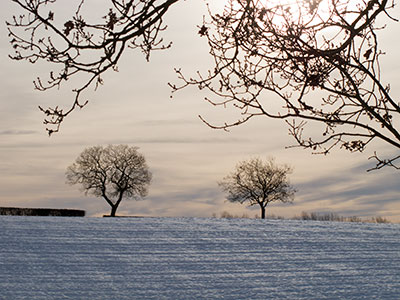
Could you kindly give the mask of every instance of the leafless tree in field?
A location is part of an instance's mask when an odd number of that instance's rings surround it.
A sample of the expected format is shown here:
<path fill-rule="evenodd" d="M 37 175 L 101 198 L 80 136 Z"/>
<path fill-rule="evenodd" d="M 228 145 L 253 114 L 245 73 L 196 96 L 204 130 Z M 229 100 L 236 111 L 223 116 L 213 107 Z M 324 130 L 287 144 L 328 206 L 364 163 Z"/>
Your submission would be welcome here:
<path fill-rule="evenodd" d="M 91 194 L 98 197 L 103 197 L 107 203 L 111 206 L 111 211 L 110 216 L 114 217 L 118 207 L 123 199 L 143 199 L 147 194 L 152 175 L 148 169 L 144 156 L 138 152 L 136 147 L 130 147 L 126 145 L 110 145 L 106 147 L 96 146 L 85 149 L 71 166 L 69 166 L 66 172 L 67 183 L 72 185 L 76 184 L 80 184 L 85 194 Z"/>
<path fill-rule="evenodd" d="M 254 158 L 249 160 L 240 162 L 236 167 L 234 171 L 225 177 L 219 184 L 223 190 L 227 193 L 227 200 L 231 202 L 247 203 L 251 206 L 255 205 L 259 205 L 261 210 L 261 218 L 265 220 L 266 212 L 266 208 L 269 203 L 276 202 L 281 202 L 285 203 L 292 202 L 294 198 L 295 190 L 290 184 L 288 177 L 292 170 L 289 166 L 285 165 L 278 166 L 272 158 L 264 162 L 259 158 Z"/>

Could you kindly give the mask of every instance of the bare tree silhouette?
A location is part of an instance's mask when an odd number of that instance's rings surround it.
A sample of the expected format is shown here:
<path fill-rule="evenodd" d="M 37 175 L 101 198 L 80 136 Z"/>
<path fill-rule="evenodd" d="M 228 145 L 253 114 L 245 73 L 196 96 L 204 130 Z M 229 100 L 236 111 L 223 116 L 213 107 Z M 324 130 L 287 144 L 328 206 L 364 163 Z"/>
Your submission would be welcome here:
<path fill-rule="evenodd" d="M 73 16 L 66 20 L 56 20 L 56 15 L 52 9 L 52 5 L 57 0 L 10 0 L 19 5 L 24 13 L 19 16 L 14 16 L 11 22 L 7 22 L 10 40 L 15 52 L 10 57 L 15 60 L 27 60 L 32 63 L 42 60 L 59 66 L 58 71 L 52 71 L 46 81 L 38 77 L 34 83 L 36 90 L 44 91 L 55 87 L 59 87 L 69 79 L 80 74 L 88 75 L 81 85 L 74 88 L 75 97 L 71 106 L 67 110 L 58 107 L 40 108 L 46 115 L 44 123 L 48 125 L 47 132 L 51 134 L 58 131 L 64 118 L 77 108 L 81 108 L 87 104 L 87 100 L 82 100 L 82 92 L 91 86 L 96 88 L 103 83 L 102 76 L 108 70 L 117 70 L 117 65 L 123 53 L 128 49 L 140 49 L 148 61 L 153 50 L 170 48 L 170 43 L 165 43 L 160 35 L 167 28 L 163 23 L 163 16 L 177 0 L 110 0 L 110 8 L 105 14 L 99 18 L 100 22 L 90 23 L 82 12 L 86 0 L 80 0 Z"/>
<path fill-rule="evenodd" d="M 85 149 L 71 166 L 69 166 L 66 172 L 67 183 L 72 185 L 76 184 L 80 184 L 85 194 L 91 193 L 95 196 L 104 198 L 111 208 L 110 216 L 114 217 L 121 202 L 124 198 L 129 199 L 142 199 L 147 195 L 152 176 L 146 163 L 144 156 L 137 151 L 138 147 L 130 147 L 126 145 L 110 145 L 106 147 L 96 146 Z"/>
<path fill-rule="evenodd" d="M 238 163 L 234 171 L 225 177 L 219 184 L 227 194 L 227 198 L 229 202 L 249 203 L 250 206 L 257 205 L 261 208 L 261 218 L 265 220 L 266 214 L 266 209 L 267 205 L 273 202 L 278 202 L 289 203 L 293 201 L 296 190 L 290 185 L 288 175 L 293 171 L 288 165 L 277 165 L 272 158 L 264 162 L 260 159 L 254 158 Z"/>
<path fill-rule="evenodd" d="M 198 33 L 207 39 L 215 67 L 204 74 L 189 77 L 177 69 L 181 84 L 170 84 L 174 92 L 191 85 L 209 90 L 213 96 L 205 99 L 214 105 L 234 105 L 242 114 L 242 118 L 235 122 L 219 125 L 211 124 L 202 118 L 210 127 L 226 129 L 239 125 L 257 116 L 285 120 L 298 146 L 326 154 L 336 146 L 353 152 L 362 151 L 374 140 L 380 140 L 391 146 L 395 153 L 400 149 L 400 134 L 399 127 L 400 109 L 399 102 L 392 98 L 389 84 L 382 82 L 379 58 L 383 55 L 378 42 L 378 32 L 385 27 L 377 25 L 378 18 L 384 22 L 391 20 L 396 21 L 389 13 L 394 4 L 393 0 L 364 0 L 356 2 L 348 0 L 295 0 L 286 3 L 260 0 L 228 0 L 222 15 L 209 11 L 209 20 L 205 20 Z M 82 12 L 86 2 L 79 0 L 75 13 L 69 20 L 57 21 L 51 5 L 57 0 L 10 0 L 18 5 L 24 13 L 7 23 L 11 43 L 15 51 L 11 58 L 17 60 L 27 60 L 33 63 L 42 60 L 59 66 L 59 70 L 51 72 L 47 82 L 39 78 L 34 82 L 37 90 L 46 90 L 59 86 L 79 74 L 85 74 L 89 77 L 74 89 L 75 97 L 71 107 L 65 109 L 57 107 L 40 108 L 46 115 L 45 123 L 49 134 L 58 131 L 62 122 L 74 109 L 83 107 L 88 101 L 82 99 L 82 93 L 91 86 L 96 87 L 103 83 L 102 75 L 109 70 L 115 70 L 122 55 L 129 48 L 140 49 L 148 60 L 152 50 L 169 48 L 171 43 L 164 43 L 161 34 L 166 28 L 162 18 L 178 0 L 110 0 L 109 8 L 98 22 L 90 23 Z M 383 159 L 375 151 L 376 169 L 389 165 L 399 169 L 400 154 Z M 314 131 L 319 130 L 318 134 L 305 132 L 310 124 Z"/>
<path fill-rule="evenodd" d="M 311 149 L 317 153 L 327 154 L 335 145 L 353 152 L 362 151 L 375 139 L 380 139 L 392 147 L 397 153 L 400 148 L 400 133 L 399 129 L 400 109 L 399 102 L 390 96 L 390 85 L 382 83 L 379 59 L 383 53 L 378 46 L 378 31 L 384 27 L 376 25 L 379 16 L 394 20 L 387 12 L 395 5 L 387 0 L 354 1 L 344 0 L 300 0 L 284 2 L 253 0 L 240 1 L 230 0 L 222 15 L 209 12 L 209 21 L 205 20 L 199 31 L 207 40 L 215 66 L 205 74 L 198 72 L 196 76 L 188 77 L 180 70 L 175 70 L 183 83 L 179 85 L 171 85 L 174 91 L 193 85 L 211 92 L 211 96 L 205 99 L 214 105 L 235 106 L 243 116 L 236 122 L 219 125 L 213 124 L 202 118 L 212 128 L 227 129 L 244 123 L 257 116 L 285 120 L 298 146 Z M 376 169 L 389 165 L 399 169 L 395 162 L 400 159 L 400 154 L 384 160 L 375 153 L 374 157 L 377 161 Z M 307 125 L 312 125 L 314 132 L 311 136 L 306 135 Z"/>

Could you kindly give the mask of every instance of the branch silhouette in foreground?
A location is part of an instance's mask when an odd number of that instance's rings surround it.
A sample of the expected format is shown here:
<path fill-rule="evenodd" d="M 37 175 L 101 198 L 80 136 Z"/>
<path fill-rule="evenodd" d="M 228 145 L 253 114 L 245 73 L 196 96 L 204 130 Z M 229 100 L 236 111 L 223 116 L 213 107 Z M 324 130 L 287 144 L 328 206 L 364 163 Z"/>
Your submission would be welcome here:
<path fill-rule="evenodd" d="M 180 0 L 142 0 L 138 1 L 130 0 L 109 0 L 109 10 L 90 23 L 88 13 L 85 9 L 86 0 L 79 0 L 74 15 L 68 19 L 62 20 L 57 19 L 58 14 L 53 11 L 56 0 L 9 0 L 19 5 L 24 14 L 14 17 L 7 24 L 11 44 L 15 52 L 9 57 L 14 60 L 26 60 L 32 63 L 39 61 L 46 61 L 58 67 L 57 71 L 51 71 L 47 80 L 37 78 L 34 82 L 35 89 L 43 91 L 59 87 L 72 77 L 80 77 L 78 86 L 73 89 L 75 96 L 71 106 L 66 110 L 58 107 L 40 108 L 46 116 L 44 123 L 48 126 L 47 130 L 49 135 L 59 131 L 60 125 L 66 116 L 76 109 L 84 107 L 88 101 L 83 99 L 82 93 L 90 87 L 96 88 L 103 83 L 102 76 L 106 71 L 111 70 L 117 71 L 117 65 L 122 55 L 128 48 L 141 50 L 149 61 L 151 51 L 170 47 L 170 43 L 165 44 L 160 34 L 167 29 L 163 22 L 163 17 L 170 7 Z"/>
<path fill-rule="evenodd" d="M 388 158 L 382 158 L 375 152 L 371 158 L 376 159 L 376 170 L 388 165 L 399 169 L 400 129 L 400 104 L 391 95 L 390 85 L 381 81 L 380 57 L 384 54 L 378 44 L 378 32 L 385 28 L 377 22 L 398 22 L 388 13 L 395 5 L 393 0 L 294 0 L 280 1 L 248 0 L 228 0 L 224 10 L 220 15 L 209 10 L 209 16 L 200 27 L 199 34 L 207 39 L 215 67 L 204 74 L 197 72 L 197 76 L 187 77 L 180 69 L 176 70 L 181 84 L 170 84 L 174 92 L 190 86 L 196 86 L 212 94 L 205 99 L 214 105 L 233 106 L 243 115 L 236 122 L 219 125 L 211 124 L 202 118 L 211 128 L 227 129 L 244 123 L 257 116 L 264 116 L 285 121 L 298 146 L 311 149 L 316 153 L 328 154 L 335 146 L 353 152 L 362 152 L 375 140 L 382 141 L 392 149 L 394 154 Z M 171 43 L 165 43 L 160 35 L 166 28 L 163 18 L 171 6 L 180 0 L 109 0 L 109 7 L 97 20 L 92 18 L 92 11 L 85 10 L 88 0 L 77 0 L 77 7 L 72 17 L 60 21 L 52 9 L 57 0 L 9 0 L 19 6 L 24 13 L 7 23 L 11 44 L 15 51 L 11 58 L 16 60 L 47 61 L 59 69 L 50 73 L 48 80 L 38 78 L 35 82 L 35 88 L 42 91 L 59 87 L 71 78 L 79 78 L 71 106 L 66 110 L 58 107 L 40 108 L 46 115 L 45 123 L 49 134 L 58 131 L 64 118 L 77 108 L 82 108 L 88 101 L 83 99 L 83 92 L 90 87 L 96 88 L 103 83 L 102 75 L 109 70 L 117 71 L 120 58 L 128 48 L 139 49 L 148 61 L 153 50 L 170 48 Z"/>
<path fill-rule="evenodd" d="M 395 4 L 386 0 L 357 1 L 341 0 L 300 0 L 283 2 L 248 0 L 244 1 L 230 0 L 222 14 L 214 14 L 209 10 L 209 20 L 205 20 L 198 33 L 207 40 L 215 66 L 205 74 L 198 72 L 196 76 L 189 77 L 178 68 L 176 72 L 181 81 L 180 85 L 171 85 L 173 92 L 193 85 L 212 94 L 205 99 L 216 106 L 231 106 L 240 111 L 241 117 L 238 121 L 219 125 L 213 124 L 200 117 L 209 127 L 227 130 L 231 127 L 240 125 L 257 116 L 264 116 L 285 121 L 298 146 L 311 149 L 316 153 L 328 154 L 335 146 L 354 152 L 361 152 L 374 140 L 382 140 L 398 154 L 400 149 L 400 103 L 391 97 L 389 84 L 382 83 L 379 59 L 384 53 L 379 48 L 378 33 L 384 26 L 379 27 L 376 21 L 397 21 L 387 13 Z M 373 157 L 378 161 L 375 169 L 389 165 L 399 169 L 400 154 L 387 159 L 380 159 L 376 153 Z M 307 125 L 312 125 L 312 134 L 306 134 Z"/>

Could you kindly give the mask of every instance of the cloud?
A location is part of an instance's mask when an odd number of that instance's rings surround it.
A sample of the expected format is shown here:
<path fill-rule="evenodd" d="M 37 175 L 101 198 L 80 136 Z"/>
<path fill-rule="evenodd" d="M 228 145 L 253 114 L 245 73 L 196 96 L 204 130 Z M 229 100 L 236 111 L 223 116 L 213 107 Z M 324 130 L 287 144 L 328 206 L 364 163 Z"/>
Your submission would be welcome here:
<path fill-rule="evenodd" d="M 309 207 L 313 207 L 317 210 L 324 211 L 333 211 L 337 213 L 342 213 L 346 215 L 371 216 L 376 215 L 390 207 L 393 207 L 393 216 L 400 213 L 395 207 L 400 200 L 400 186 L 396 170 L 389 168 L 370 173 L 366 173 L 367 164 L 363 163 L 355 166 L 340 174 L 336 173 L 324 176 L 319 176 L 296 185 L 298 191 L 299 205 L 305 205 Z"/>
<path fill-rule="evenodd" d="M 245 140 L 233 138 L 139 138 L 137 139 L 131 140 L 130 143 L 154 144 L 221 144 L 230 143 L 245 142 Z"/>
<path fill-rule="evenodd" d="M 180 126 L 197 125 L 201 124 L 201 120 L 183 119 L 150 119 L 152 120 L 147 120 L 135 121 L 131 123 L 134 124 L 138 126 Z"/>
<path fill-rule="evenodd" d="M 39 133 L 37 131 L 29 130 L 2 130 L 4 131 L 0 131 L 0 136 L 9 135 L 31 135 Z"/>

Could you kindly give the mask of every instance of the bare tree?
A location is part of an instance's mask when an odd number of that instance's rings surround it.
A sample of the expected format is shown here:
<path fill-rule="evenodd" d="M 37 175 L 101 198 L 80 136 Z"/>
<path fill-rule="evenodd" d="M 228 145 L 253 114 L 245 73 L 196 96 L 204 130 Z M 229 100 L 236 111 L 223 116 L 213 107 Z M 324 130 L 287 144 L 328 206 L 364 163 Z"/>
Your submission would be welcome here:
<path fill-rule="evenodd" d="M 109 9 L 91 23 L 88 16 L 83 13 L 87 0 L 79 0 L 74 15 L 63 21 L 61 12 L 55 14 L 53 5 L 57 0 L 9 0 L 19 5 L 23 12 L 20 16 L 15 16 L 7 25 L 11 44 L 15 52 L 10 57 L 15 60 L 26 60 L 32 63 L 39 61 L 46 61 L 60 67 L 55 71 L 51 71 L 47 80 L 39 78 L 33 83 L 37 90 L 44 91 L 55 87 L 58 88 L 72 77 L 84 76 L 78 80 L 80 85 L 74 88 L 75 97 L 71 107 L 65 110 L 56 106 L 45 109 L 40 107 L 46 116 L 44 123 L 48 125 L 47 132 L 51 134 L 58 131 L 63 119 L 77 108 L 81 108 L 87 104 L 87 100 L 82 100 L 82 93 L 91 86 L 96 88 L 103 83 L 102 75 L 109 70 L 117 71 L 117 65 L 122 55 L 127 48 L 140 49 L 148 61 L 152 50 L 170 48 L 170 43 L 165 44 L 160 34 L 167 29 L 163 22 L 163 17 L 170 7 L 180 0 L 109 0 Z M 99 4 L 97 0 L 95 12 L 99 11 Z"/>
<path fill-rule="evenodd" d="M 296 191 L 289 183 L 288 176 L 292 171 L 290 167 L 286 165 L 279 166 L 275 164 L 274 160 L 270 159 L 265 162 L 257 158 L 240 162 L 232 173 L 225 177 L 219 184 L 227 194 L 227 200 L 231 202 L 237 202 L 241 203 L 248 202 L 250 206 L 259 205 L 261 210 L 261 218 L 265 220 L 266 212 L 266 206 L 270 203 L 279 201 L 285 203 L 292 202 Z"/>
<path fill-rule="evenodd" d="M 199 34 L 207 39 L 216 66 L 206 74 L 198 72 L 196 76 L 188 77 L 179 70 L 175 70 L 184 84 L 171 86 L 175 91 L 193 85 L 211 92 L 211 96 L 205 99 L 214 105 L 235 106 L 242 115 L 237 122 L 216 125 L 202 120 L 213 128 L 227 129 L 244 123 L 256 116 L 264 116 L 275 119 L 284 119 L 289 127 L 289 132 L 295 139 L 299 147 L 310 148 L 317 153 L 327 154 L 335 146 L 352 151 L 363 151 L 374 139 L 382 140 L 396 152 L 400 151 L 400 103 L 390 96 L 390 85 L 382 83 L 379 59 L 383 54 L 378 44 L 378 31 L 386 26 L 377 26 L 378 17 L 394 20 L 387 12 L 395 5 L 389 0 L 365 0 L 361 1 L 339 0 L 296 0 L 292 1 L 230 0 L 222 14 L 214 14 L 210 11 L 210 16 L 200 28 Z M 388 165 L 400 168 L 394 164 L 400 157 L 398 153 L 387 159 L 380 159 L 375 152 L 378 168 Z M 305 130 L 308 124 L 312 124 L 313 134 L 307 137 Z"/>
<path fill-rule="evenodd" d="M 96 146 L 85 149 L 71 166 L 69 166 L 66 172 L 67 183 L 72 185 L 77 184 L 82 185 L 82 190 L 87 194 L 91 194 L 98 197 L 103 197 L 111 207 L 111 212 L 110 216 L 114 217 L 118 207 L 124 198 L 131 199 L 141 199 L 147 195 L 152 176 L 146 163 L 144 156 L 137 151 L 138 147 L 130 147 L 126 145 L 110 145 L 105 148 L 101 146 Z"/>

